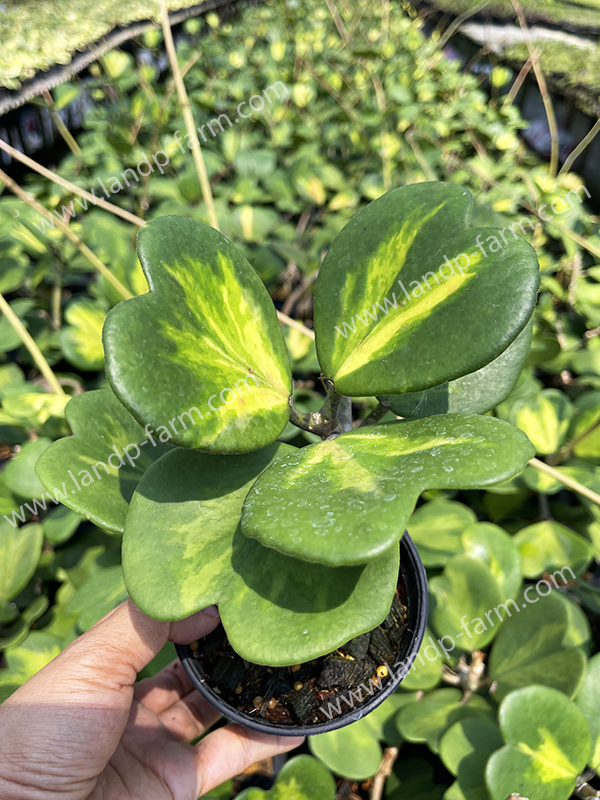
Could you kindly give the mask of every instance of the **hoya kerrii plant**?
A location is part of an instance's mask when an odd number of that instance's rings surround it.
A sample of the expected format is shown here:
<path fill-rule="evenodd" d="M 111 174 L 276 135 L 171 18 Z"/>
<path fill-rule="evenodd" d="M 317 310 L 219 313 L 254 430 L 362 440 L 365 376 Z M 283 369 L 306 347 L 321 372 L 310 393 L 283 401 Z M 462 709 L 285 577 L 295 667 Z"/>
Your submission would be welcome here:
<path fill-rule="evenodd" d="M 314 297 L 314 334 L 325 391 L 322 410 L 306 414 L 293 407 L 290 362 L 274 305 L 257 274 L 231 242 L 213 228 L 185 217 L 163 215 L 139 230 L 138 252 L 150 292 L 120 303 L 107 315 L 103 336 L 109 387 L 72 398 L 66 412 L 73 435 L 52 444 L 37 461 L 37 474 L 49 491 L 66 482 L 68 506 L 110 532 L 123 532 L 123 570 L 128 593 L 141 609 L 157 619 L 176 620 L 216 603 L 230 643 L 242 658 L 260 665 L 289 666 L 321 656 L 381 624 L 390 610 L 398 579 L 399 541 L 420 494 L 427 489 L 482 487 L 506 480 L 521 472 L 535 451 L 525 435 L 507 422 L 484 414 L 510 394 L 530 347 L 530 325 L 539 282 L 536 255 L 524 239 L 494 229 L 469 227 L 472 198 L 461 186 L 425 182 L 390 191 L 360 211 L 335 239 L 321 266 Z M 299 448 L 278 440 L 290 422 L 322 439 Z M 378 397 L 373 413 L 360 422 L 352 419 L 352 398 Z M 402 418 L 381 421 L 389 409 Z"/>

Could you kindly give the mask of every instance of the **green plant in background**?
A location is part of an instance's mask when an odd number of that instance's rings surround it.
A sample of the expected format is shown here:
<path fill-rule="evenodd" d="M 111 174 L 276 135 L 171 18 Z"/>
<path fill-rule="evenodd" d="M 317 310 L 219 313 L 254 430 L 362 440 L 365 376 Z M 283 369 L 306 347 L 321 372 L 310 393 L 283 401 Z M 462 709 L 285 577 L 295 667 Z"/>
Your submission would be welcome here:
<path fill-rule="evenodd" d="M 396 459 L 409 492 L 390 501 L 397 521 L 408 514 L 422 489 L 420 505 L 406 523 L 430 577 L 430 620 L 420 654 L 399 691 L 362 722 L 310 741 L 311 752 L 356 793 L 365 794 L 383 756 L 395 767 L 385 782 L 386 799 L 504 800 L 513 791 L 535 800 L 568 798 L 587 767 L 598 770 L 597 628 L 600 600 L 594 577 L 600 537 L 599 293 L 597 221 L 573 193 L 583 197 L 580 178 L 565 172 L 557 178 L 521 145 L 517 134 L 525 125 L 512 105 L 501 106 L 440 53 L 438 33 L 426 39 L 414 11 L 378 5 L 339 9 L 338 26 L 321 3 L 293 8 L 276 3 L 245 10 L 241 22 L 189 21 L 178 50 L 197 126 L 227 114 L 233 122 L 202 145 L 222 232 L 235 243 L 240 276 L 267 315 L 268 343 L 253 324 L 248 346 L 230 325 L 227 336 L 251 367 L 276 364 L 260 391 L 270 432 L 285 422 L 281 396 L 290 379 L 270 300 L 250 274 L 247 259 L 283 312 L 315 324 L 319 355 L 305 330 L 285 329 L 295 419 L 309 429 L 306 414 L 319 412 L 325 400 L 318 379 L 321 368 L 351 394 L 356 417 L 368 417 L 380 400 L 407 421 L 397 424 L 390 415 L 346 437 L 353 465 L 370 460 L 359 440 L 378 428 L 431 431 L 446 414 L 486 414 L 480 424 L 510 423 L 522 429 L 536 448 L 537 462 L 500 484 L 465 491 L 407 476 L 407 454 Z M 41 228 L 40 212 L 9 196 L 0 197 L 0 291 L 46 361 L 53 383 L 3 309 L 0 318 L 0 457 L 9 459 L 0 475 L 0 697 L 7 696 L 126 595 L 120 545 L 142 565 L 146 521 L 156 530 L 156 497 L 173 491 L 193 517 L 212 491 L 228 492 L 227 519 L 258 536 L 234 532 L 235 541 L 264 554 L 304 565 L 294 530 L 274 531 L 261 503 L 242 503 L 261 466 L 278 445 L 257 449 L 244 428 L 244 453 L 196 453 L 196 440 L 177 441 L 179 434 L 229 445 L 244 404 L 225 404 L 223 417 L 202 404 L 206 424 L 183 427 L 172 413 L 151 418 L 156 447 L 144 446 L 130 464 L 123 449 L 148 437 L 136 418 L 166 401 L 154 374 L 144 401 L 143 378 L 132 364 L 137 386 L 108 387 L 100 369 L 101 331 L 107 313 L 127 295 L 136 297 L 114 310 L 130 334 L 123 310 L 152 300 L 134 249 L 136 227 L 89 203 L 85 213 L 73 191 L 29 173 L 27 188 L 48 208 L 62 214 L 96 261 L 58 226 Z M 360 363 L 360 335 L 376 344 L 373 310 L 384 325 L 392 297 L 406 301 L 401 286 L 348 286 L 341 262 L 368 249 L 374 239 L 349 240 L 356 211 L 395 187 L 433 180 L 465 187 L 474 197 L 472 225 L 523 232 L 535 246 L 541 267 L 541 290 L 533 318 L 509 346 L 496 344 L 484 353 L 456 346 L 463 374 L 434 372 L 449 363 L 449 337 L 422 338 L 436 358 L 419 366 L 406 344 L 402 348 L 412 385 L 380 386 L 391 372 Z M 151 222 L 141 239 L 170 214 L 208 221 L 190 152 L 180 152 L 173 135 L 185 129 L 170 80 L 159 80 L 158 68 L 117 50 L 93 67 L 92 83 L 65 85 L 54 101 L 85 91 L 99 102 L 85 117 L 79 152 L 62 158 L 56 172 L 82 187 L 96 188 L 162 147 L 170 164 L 109 197 L 121 209 Z M 68 497 L 72 510 L 50 496 L 35 474 L 36 460 L 50 454 L 89 472 L 94 481 Z M 278 465 L 332 447 L 313 432 L 288 423 L 278 435 L 280 458 L 262 474 L 266 493 L 278 485 Z M 177 348 L 153 320 L 153 345 L 131 344 L 131 354 L 158 358 L 157 342 L 168 342 L 168 373 L 208 387 L 217 370 L 197 360 L 176 358 Z M 240 470 L 227 487 L 215 474 L 202 499 L 190 490 L 192 471 L 225 461 Z M 236 107 L 281 80 L 289 90 L 252 117 L 234 124 Z M 118 479 L 97 481 L 91 466 L 109 456 L 112 442 L 124 458 Z M 202 571 L 168 611 L 183 614 L 204 600 L 197 591 Z M 183 314 L 174 325 L 184 354 L 199 329 Z M 387 454 L 365 468 L 388 497 Z M 535 209 L 562 199 L 567 211 L 536 227 Z M 392 523 L 379 513 L 384 537 L 370 539 L 368 557 L 392 542 Z M 149 564 L 176 587 L 177 541 L 170 560 Z M 364 552 L 352 552 L 350 566 L 314 565 L 325 572 L 360 570 Z M 191 479 L 167 482 L 162 469 L 171 461 Z M 271 575 L 270 559 L 248 563 L 245 574 Z M 378 618 L 371 607 L 350 617 L 354 629 Z M 161 55 L 161 35 L 152 31 L 143 42 L 153 56 Z M 147 672 L 151 674 L 175 656 L 167 647 Z M 138 523 L 122 537 L 131 498 Z M 185 284 L 165 281 L 187 308 Z M 343 370 L 346 364 L 363 368 L 360 386 Z M 445 235 L 471 237 L 478 232 L 461 224 Z M 221 800 L 236 794 L 230 783 L 212 793 Z M 235 608 L 235 579 L 222 594 Z M 490 252 L 466 277 L 492 265 Z M 304 491 L 291 499 L 301 509 L 310 504 Z M 457 332 L 475 321 L 458 312 Z M 159 303 L 156 317 L 168 328 L 167 309 Z M 313 472 L 328 479 L 327 456 Z M 99 271 L 98 260 L 124 289 Z M 308 792 L 299 776 L 293 790 Z M 278 611 L 269 600 L 260 613 Z M 200 50 L 192 37 L 204 31 Z M 274 647 L 268 632 L 260 646 Z M 243 384 L 241 397 L 254 402 Z"/>

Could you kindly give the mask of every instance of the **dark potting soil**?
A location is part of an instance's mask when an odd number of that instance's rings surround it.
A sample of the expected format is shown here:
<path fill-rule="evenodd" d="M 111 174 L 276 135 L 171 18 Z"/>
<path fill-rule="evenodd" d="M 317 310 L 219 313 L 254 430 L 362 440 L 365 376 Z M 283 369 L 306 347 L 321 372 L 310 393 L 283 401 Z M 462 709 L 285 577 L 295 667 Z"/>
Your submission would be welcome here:
<path fill-rule="evenodd" d="M 390 612 L 382 624 L 370 632 L 356 637 L 330 654 L 295 666 L 282 668 L 258 666 L 244 660 L 233 650 L 221 624 L 200 642 L 191 644 L 192 655 L 202 666 L 208 686 L 224 700 L 239 711 L 277 724 L 308 725 L 329 721 L 365 703 L 392 678 L 391 670 L 396 660 L 407 625 L 407 599 L 405 586 L 401 574 Z M 373 689 L 370 694 L 366 687 Z"/>

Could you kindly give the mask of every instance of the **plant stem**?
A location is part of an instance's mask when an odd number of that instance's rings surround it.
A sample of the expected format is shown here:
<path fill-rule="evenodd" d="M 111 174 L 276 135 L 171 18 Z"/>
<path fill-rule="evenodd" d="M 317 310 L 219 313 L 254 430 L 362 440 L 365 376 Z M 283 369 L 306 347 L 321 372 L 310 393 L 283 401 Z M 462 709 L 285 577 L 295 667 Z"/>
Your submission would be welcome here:
<path fill-rule="evenodd" d="M 531 55 L 525 64 L 524 64 L 519 73 L 505 99 L 502 108 L 503 112 L 510 106 L 512 105 L 518 94 L 522 85 L 526 79 L 533 65 L 534 64 Z"/>
<path fill-rule="evenodd" d="M 7 153 L 13 158 L 51 181 L 73 193 L 90 201 L 92 205 L 96 205 L 123 219 L 140 227 L 146 224 L 143 219 L 115 205 L 104 200 L 96 195 L 93 195 L 80 187 L 61 177 L 39 164 L 35 161 L 9 145 L 0 138 L 0 149 Z"/>
<path fill-rule="evenodd" d="M 564 475 L 554 468 L 536 458 L 529 460 L 529 465 L 548 475 L 589 500 L 600 505 L 600 495 L 594 492 L 576 480 Z"/>
<path fill-rule="evenodd" d="M 287 325 L 287 326 L 295 329 L 312 339 L 314 342 L 315 338 L 315 332 L 304 325 L 298 321 L 293 319 L 285 314 L 277 310 L 277 316 L 281 324 Z"/>
<path fill-rule="evenodd" d="M 327 395 L 322 408 L 316 412 L 300 412 L 294 407 L 292 397 L 289 398 L 290 416 L 290 422 L 300 428 L 326 439 L 334 433 L 344 432 L 348 421 L 347 404 L 346 399 L 336 392 L 332 381 L 326 379 Z M 344 421 L 340 420 L 341 415 Z"/>
<path fill-rule="evenodd" d="M 588 146 L 600 131 L 600 118 L 598 118 L 592 128 L 569 155 L 565 161 L 559 173 L 560 175 L 564 172 L 569 172 L 574 162 Z"/>
<path fill-rule="evenodd" d="M 390 401 L 380 401 L 375 407 L 361 423 L 359 427 L 367 426 L 376 424 L 387 414 L 390 409 Z"/>
<path fill-rule="evenodd" d="M 165 0 L 159 0 L 163 33 L 166 47 L 184 121 L 191 142 L 197 146 L 191 147 L 192 155 L 199 179 L 210 225 L 219 231 L 219 225 L 213 198 L 211 185 L 209 180 L 198 137 L 189 99 L 178 62 Z"/>
<path fill-rule="evenodd" d="M 57 226 L 105 279 L 121 294 L 124 299 L 129 299 L 134 296 L 127 288 L 87 246 L 65 221 L 57 217 L 54 221 Z M 16 196 L 40 214 L 52 219 L 52 215 L 47 209 L 0 169 L 0 178 Z"/>
<path fill-rule="evenodd" d="M 1 293 L 0 294 L 0 310 L 22 341 L 53 392 L 60 395 L 64 395 L 65 393 L 49 365 L 38 346 L 27 330 L 22 322 Z"/>
<path fill-rule="evenodd" d="M 542 98 L 546 114 L 551 137 L 551 147 L 550 176 L 553 178 L 557 176 L 559 164 L 559 135 L 556 117 L 552 101 L 543 72 L 540 66 L 538 55 L 534 49 L 530 37 L 529 30 L 525 16 L 521 7 L 517 0 L 511 0 L 523 32 L 524 39 L 532 61 L 533 68 Z"/>
<path fill-rule="evenodd" d="M 388 778 L 392 771 L 395 762 L 398 756 L 398 748 L 394 747 L 387 747 L 384 752 L 381 764 L 375 776 L 371 789 L 370 800 L 381 800 L 386 779 Z"/>
<path fill-rule="evenodd" d="M 54 101 L 50 92 L 48 89 L 44 89 L 42 94 L 47 104 L 48 109 L 59 133 L 73 154 L 80 157 L 82 151 L 77 142 L 68 129 L 58 111 L 55 107 Z"/>

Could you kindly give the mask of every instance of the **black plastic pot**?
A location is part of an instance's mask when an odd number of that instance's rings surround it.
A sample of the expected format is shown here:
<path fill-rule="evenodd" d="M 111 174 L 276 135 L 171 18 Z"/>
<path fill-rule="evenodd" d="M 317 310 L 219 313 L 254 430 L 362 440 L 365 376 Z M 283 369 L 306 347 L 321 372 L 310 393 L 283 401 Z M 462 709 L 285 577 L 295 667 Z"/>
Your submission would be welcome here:
<path fill-rule="evenodd" d="M 422 642 L 426 626 L 428 609 L 426 573 L 415 546 L 406 531 L 400 543 L 400 571 L 406 588 L 408 617 L 406 632 L 402 640 L 396 661 L 400 666 L 395 668 L 386 684 L 367 701 L 332 720 L 310 725 L 286 725 L 251 716 L 229 705 L 207 684 L 202 666 L 187 645 L 176 645 L 177 652 L 187 673 L 196 689 L 218 710 L 229 719 L 246 727 L 266 733 L 286 736 L 313 735 L 341 728 L 364 717 L 380 705 L 398 686 L 406 676 Z"/>

